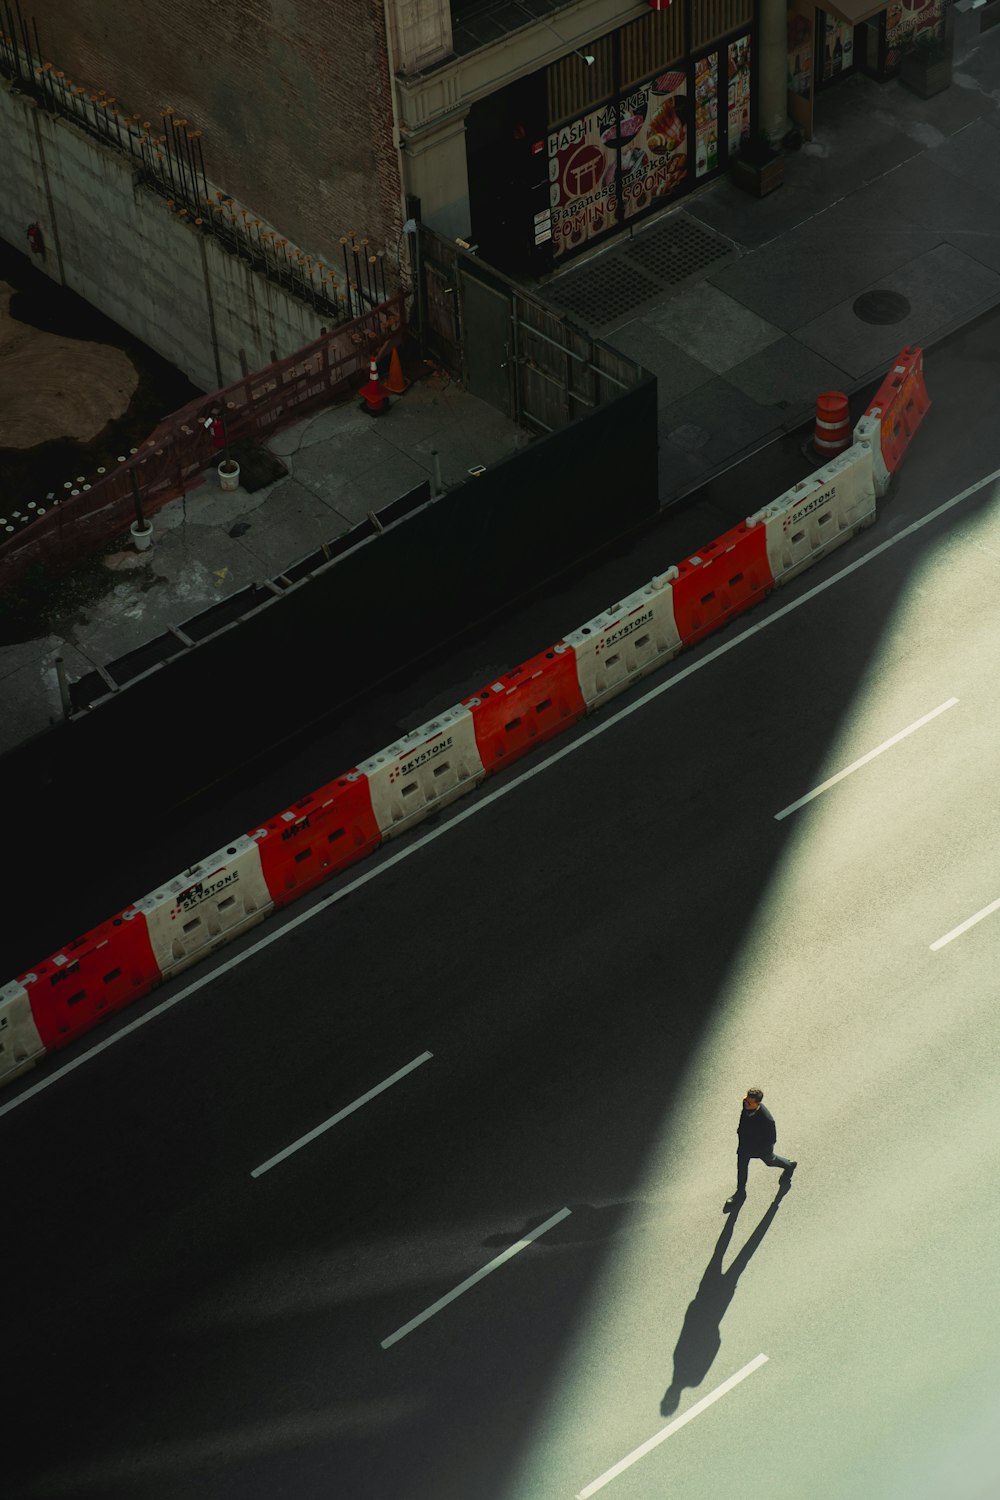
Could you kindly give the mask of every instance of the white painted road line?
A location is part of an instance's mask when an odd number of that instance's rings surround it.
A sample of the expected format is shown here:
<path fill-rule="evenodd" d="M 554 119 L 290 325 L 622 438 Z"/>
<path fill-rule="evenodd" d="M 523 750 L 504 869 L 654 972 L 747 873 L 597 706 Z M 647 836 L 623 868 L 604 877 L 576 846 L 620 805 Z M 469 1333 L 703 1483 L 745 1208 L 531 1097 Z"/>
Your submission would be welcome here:
<path fill-rule="evenodd" d="M 460 824 L 583 747 L 644 706 L 834 586 L 1000 478 L 1000 468 L 949 499 L 828 578 L 700 656 L 622 708 L 515 777 L 487 793 L 478 793 L 470 805 L 450 816 L 446 810 L 442 823 L 377 863 L 371 869 L 259 939 L 73 1059 L 27 1087 L 0 1107 L 1 1118 L 140 1028 L 313 918 Z"/>
<path fill-rule="evenodd" d="M 381 1348 L 387 1349 L 430 1318 L 492 1272 L 526 1248 L 543 1234 L 569 1216 L 571 1210 L 564 1207 L 455 1288 L 397 1330 L 381 1342 Z"/>
<path fill-rule="evenodd" d="M 257 1178 L 289 1157 L 304 1146 L 310 1143 L 355 1111 L 385 1091 L 433 1056 L 428 1050 L 345 1107 L 336 1114 L 251 1171 L 251 1177 Z"/>
<path fill-rule="evenodd" d="M 775 820 L 780 821 L 799 809 L 916 731 L 959 702 L 956 698 L 951 698 L 845 768 L 773 816 Z"/>
<path fill-rule="evenodd" d="M 587 1500 L 620 1474 L 717 1401 L 767 1361 L 769 1357 L 761 1353 L 718 1387 L 693 1405 L 687 1412 L 675 1419 L 611 1468 L 578 1492 L 576 1500 Z"/>
<path fill-rule="evenodd" d="M 930 945 L 930 951 L 937 951 L 945 946 L 1000 908 L 1000 899 L 997 899 Z"/>

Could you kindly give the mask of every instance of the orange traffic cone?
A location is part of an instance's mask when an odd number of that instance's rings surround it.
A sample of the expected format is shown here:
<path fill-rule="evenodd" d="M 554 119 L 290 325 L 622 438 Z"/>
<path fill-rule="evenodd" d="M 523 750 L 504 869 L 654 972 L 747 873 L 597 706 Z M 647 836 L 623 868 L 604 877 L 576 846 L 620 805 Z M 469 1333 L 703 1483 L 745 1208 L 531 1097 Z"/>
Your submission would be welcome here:
<path fill-rule="evenodd" d="M 398 349 L 394 347 L 391 356 L 388 377 L 384 384 L 386 390 L 397 395 L 401 394 L 408 388 L 409 382 L 403 376 L 400 357 Z"/>

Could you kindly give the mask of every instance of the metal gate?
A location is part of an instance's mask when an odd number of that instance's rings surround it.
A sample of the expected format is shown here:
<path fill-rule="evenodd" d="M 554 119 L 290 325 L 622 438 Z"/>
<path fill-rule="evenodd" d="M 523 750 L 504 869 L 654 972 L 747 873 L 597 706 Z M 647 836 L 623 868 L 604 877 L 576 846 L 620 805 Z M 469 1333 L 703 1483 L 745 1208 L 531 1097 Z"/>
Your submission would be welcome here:
<path fill-rule="evenodd" d="M 442 363 L 475 394 L 520 425 L 539 434 L 557 431 L 640 385 L 647 377 L 640 365 L 574 325 L 565 315 L 470 253 L 419 224 L 416 234 L 417 328 L 423 348 Z"/>
<path fill-rule="evenodd" d="M 508 417 L 512 415 L 510 362 L 512 331 L 512 298 L 503 288 L 487 285 L 465 265 L 460 268 L 461 308 L 465 384 L 470 393 L 481 398 Z"/>

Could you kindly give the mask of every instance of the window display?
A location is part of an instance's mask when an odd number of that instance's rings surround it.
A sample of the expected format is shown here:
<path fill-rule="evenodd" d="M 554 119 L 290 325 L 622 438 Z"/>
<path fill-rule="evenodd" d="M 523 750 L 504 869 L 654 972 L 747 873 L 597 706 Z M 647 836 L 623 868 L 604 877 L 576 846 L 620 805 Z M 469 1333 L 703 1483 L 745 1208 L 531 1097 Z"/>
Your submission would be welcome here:
<path fill-rule="evenodd" d="M 611 104 L 548 134 L 550 200 L 554 255 L 564 255 L 646 209 L 655 201 L 670 196 L 682 186 L 687 174 L 687 75 L 674 69 L 631 91 L 618 105 Z"/>
<path fill-rule="evenodd" d="M 822 80 L 826 82 L 853 67 L 853 54 L 854 26 L 826 12 L 825 17 L 825 31 L 822 64 Z"/>
<path fill-rule="evenodd" d="M 695 96 L 696 176 L 701 177 L 714 170 L 718 163 L 718 70 L 717 54 L 713 53 L 707 57 L 696 60 L 694 65 L 695 85 Z"/>
<path fill-rule="evenodd" d="M 736 154 L 742 144 L 750 139 L 750 81 L 751 43 L 749 37 L 743 37 L 729 44 L 727 64 L 728 76 L 728 148 L 730 156 Z"/>
<path fill-rule="evenodd" d="M 885 14 L 885 43 L 884 68 L 886 72 L 898 69 L 902 51 L 918 37 L 927 36 L 938 38 L 943 34 L 943 0 L 897 0 L 891 0 Z"/>
<path fill-rule="evenodd" d="M 735 38 L 720 37 L 703 55 L 682 60 L 644 80 L 622 88 L 622 72 L 629 59 L 613 52 L 614 65 L 603 82 L 612 91 L 601 103 L 581 102 L 587 113 L 550 122 L 546 135 L 533 150 L 547 155 L 547 175 L 532 165 L 533 189 L 549 197 L 532 203 L 535 250 L 542 245 L 553 261 L 573 255 L 718 173 L 751 137 L 752 61 L 750 32 Z M 549 89 L 548 107 L 565 108 L 571 98 L 563 91 Z"/>
<path fill-rule="evenodd" d="M 687 172 L 686 73 L 677 70 L 662 74 L 630 96 L 629 104 L 642 119 L 629 146 L 622 150 L 621 173 L 621 189 L 625 219 L 644 211 L 653 200 L 670 196 L 683 182 Z"/>

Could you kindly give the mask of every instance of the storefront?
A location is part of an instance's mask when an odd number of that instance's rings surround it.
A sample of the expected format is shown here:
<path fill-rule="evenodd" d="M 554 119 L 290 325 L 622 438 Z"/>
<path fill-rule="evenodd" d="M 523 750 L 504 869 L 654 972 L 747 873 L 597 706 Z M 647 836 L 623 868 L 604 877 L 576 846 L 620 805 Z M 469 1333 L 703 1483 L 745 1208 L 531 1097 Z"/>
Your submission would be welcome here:
<path fill-rule="evenodd" d="M 466 126 L 473 237 L 486 258 L 510 271 L 540 275 L 630 226 L 721 173 L 755 129 L 754 94 L 755 56 L 752 0 L 678 0 L 668 11 L 649 14 L 575 52 L 472 109 Z"/>
<path fill-rule="evenodd" d="M 862 71 L 882 83 L 898 75 L 902 51 L 919 37 L 930 36 L 937 38 L 943 34 L 945 0 L 891 0 L 891 4 L 873 5 L 867 0 L 827 0 L 826 10 L 809 0 L 792 0 L 788 13 L 788 107 L 791 118 L 809 140 L 813 136 L 818 95 L 855 71 Z"/>

